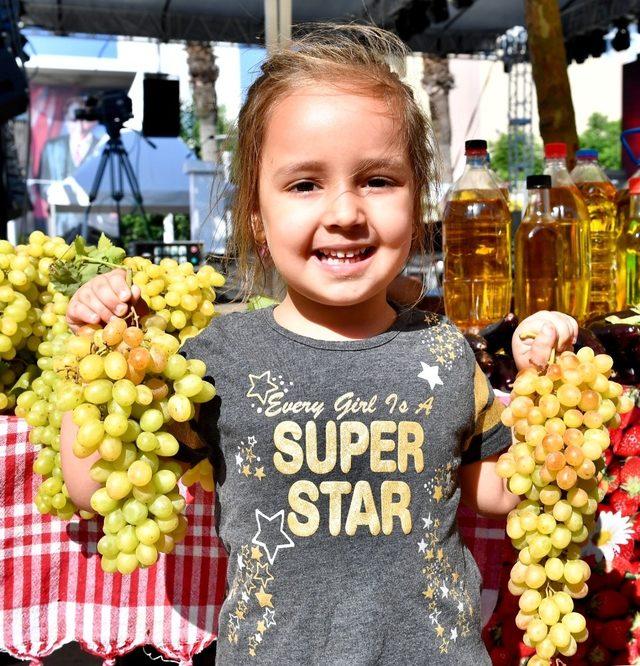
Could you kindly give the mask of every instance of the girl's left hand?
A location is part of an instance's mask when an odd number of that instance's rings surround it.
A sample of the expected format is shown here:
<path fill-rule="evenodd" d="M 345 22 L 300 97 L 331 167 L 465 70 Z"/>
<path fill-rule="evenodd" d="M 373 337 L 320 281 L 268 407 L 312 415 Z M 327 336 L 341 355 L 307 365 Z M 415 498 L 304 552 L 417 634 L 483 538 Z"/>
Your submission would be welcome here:
<path fill-rule="evenodd" d="M 515 330 L 512 340 L 512 352 L 518 370 L 532 366 L 538 366 L 543 367 L 547 365 L 552 351 L 562 352 L 567 350 L 571 350 L 577 339 L 578 333 L 578 323 L 570 316 L 563 313 L 552 311 L 540 311 L 523 320 Z M 535 338 L 520 339 L 523 334 L 534 334 Z"/>

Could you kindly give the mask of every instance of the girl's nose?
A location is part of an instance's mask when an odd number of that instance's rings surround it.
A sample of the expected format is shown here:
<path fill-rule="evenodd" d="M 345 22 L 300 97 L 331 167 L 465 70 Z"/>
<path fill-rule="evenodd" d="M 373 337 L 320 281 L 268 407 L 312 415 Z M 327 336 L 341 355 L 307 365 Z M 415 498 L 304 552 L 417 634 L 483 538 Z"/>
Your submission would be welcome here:
<path fill-rule="evenodd" d="M 364 224 L 366 217 L 364 211 L 362 198 L 352 191 L 346 190 L 331 200 L 324 211 L 323 222 L 326 226 L 332 226 L 347 227 Z"/>

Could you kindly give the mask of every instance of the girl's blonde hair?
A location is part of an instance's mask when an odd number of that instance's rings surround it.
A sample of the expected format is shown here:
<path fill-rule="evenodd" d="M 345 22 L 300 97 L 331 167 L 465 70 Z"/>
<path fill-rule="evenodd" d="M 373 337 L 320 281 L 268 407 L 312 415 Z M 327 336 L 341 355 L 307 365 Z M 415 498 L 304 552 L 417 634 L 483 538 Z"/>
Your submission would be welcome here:
<path fill-rule="evenodd" d="M 418 105 L 411 90 L 391 68 L 390 63 L 402 66 L 408 52 L 402 41 L 392 33 L 376 27 L 354 24 L 315 24 L 297 27 L 297 35 L 289 46 L 271 52 L 261 67 L 261 74 L 249 89 L 238 119 L 238 138 L 231 178 L 236 188 L 232 210 L 233 229 L 230 247 L 247 296 L 253 291 L 258 272 L 265 274 L 265 246 L 258 241 L 255 234 L 259 208 L 259 172 L 266 127 L 272 110 L 279 100 L 295 89 L 320 82 L 346 88 L 359 94 L 385 99 L 400 124 L 402 139 L 406 144 L 414 178 L 414 225 L 412 243 L 412 255 L 425 258 L 432 247 L 430 206 L 437 183 L 436 150 L 430 123 Z"/>

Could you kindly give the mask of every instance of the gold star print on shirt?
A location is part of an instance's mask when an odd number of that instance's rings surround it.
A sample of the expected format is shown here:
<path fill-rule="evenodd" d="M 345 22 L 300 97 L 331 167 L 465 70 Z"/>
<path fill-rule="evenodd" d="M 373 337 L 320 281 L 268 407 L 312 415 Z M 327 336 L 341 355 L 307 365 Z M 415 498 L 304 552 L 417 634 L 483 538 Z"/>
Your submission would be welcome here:
<path fill-rule="evenodd" d="M 460 573 L 452 567 L 438 537 L 439 519 L 432 519 L 430 512 L 427 516 L 422 518 L 423 530 L 420 540 L 417 544 L 418 554 L 421 559 L 421 571 L 424 576 L 424 588 L 422 593 L 429 622 L 438 640 L 438 647 L 441 654 L 447 653 L 451 644 L 456 642 L 459 636 L 466 637 L 471 631 L 470 622 L 474 613 L 471 597 L 464 584 L 464 580 Z M 444 599 L 455 603 L 457 613 L 454 625 L 446 627 L 440 606 L 445 604 Z"/>
<path fill-rule="evenodd" d="M 257 441 L 255 436 L 249 436 L 246 441 L 242 440 L 236 447 L 235 462 L 238 473 L 248 479 L 256 479 L 261 482 L 266 476 L 265 466 L 260 456 L 256 453 L 255 448 Z"/>
<path fill-rule="evenodd" d="M 421 341 L 424 346 L 425 350 L 436 364 L 448 370 L 452 368 L 456 359 L 464 355 L 466 343 L 464 337 L 456 327 L 451 325 L 444 325 L 426 329 L 422 335 Z"/>
<path fill-rule="evenodd" d="M 232 601 L 233 610 L 228 614 L 226 628 L 228 641 L 234 645 L 239 645 L 241 641 L 241 632 L 246 634 L 246 646 L 249 656 L 255 657 L 267 631 L 276 624 L 274 601 L 274 577 L 271 571 L 271 567 L 264 552 L 259 546 L 243 544 L 237 557 L 237 572 L 228 594 L 228 599 Z M 252 608 L 257 608 L 262 612 L 254 627 L 247 618 Z"/>

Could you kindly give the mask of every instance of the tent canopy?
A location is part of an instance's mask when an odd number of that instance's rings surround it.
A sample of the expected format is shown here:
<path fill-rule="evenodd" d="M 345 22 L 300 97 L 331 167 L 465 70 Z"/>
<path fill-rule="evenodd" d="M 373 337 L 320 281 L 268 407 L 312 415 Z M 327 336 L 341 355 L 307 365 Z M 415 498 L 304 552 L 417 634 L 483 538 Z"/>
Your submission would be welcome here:
<path fill-rule="evenodd" d="M 53 31 L 138 36 L 169 40 L 192 40 L 262 44 L 264 40 L 264 0 L 122 0 L 101 0 L 97 2 L 82 0 L 22 0 L 21 5 L 22 18 L 27 25 L 39 26 Z M 516 25 L 524 25 L 524 0 L 475 0 L 471 6 L 457 11 L 449 1 L 449 19 L 430 26 L 407 41 L 414 51 L 448 53 L 469 53 L 494 50 L 496 37 Z M 366 21 L 392 29 L 399 11 L 414 0 L 293 0 L 293 23 L 323 21 Z M 562 15 L 565 37 L 571 37 L 597 29 L 607 29 L 613 20 L 638 11 L 638 0 L 558 0 Z"/>
<path fill-rule="evenodd" d="M 145 211 L 152 213 L 189 213 L 189 186 L 188 177 L 184 171 L 185 160 L 193 157 L 193 153 L 180 138 L 152 138 L 155 149 L 137 132 L 123 132 L 121 138 L 128 155 L 142 195 Z M 70 177 L 51 186 L 47 193 L 47 201 L 62 212 L 83 212 L 89 202 L 89 195 L 101 158 L 104 142 L 100 142 L 92 156 L 86 159 Z M 115 210 L 115 203 L 111 196 L 111 180 L 108 166 L 102 178 L 96 199 L 92 207 L 93 212 L 111 212 Z M 123 212 L 131 211 L 137 206 L 123 173 L 124 193 L 121 208 Z"/>

